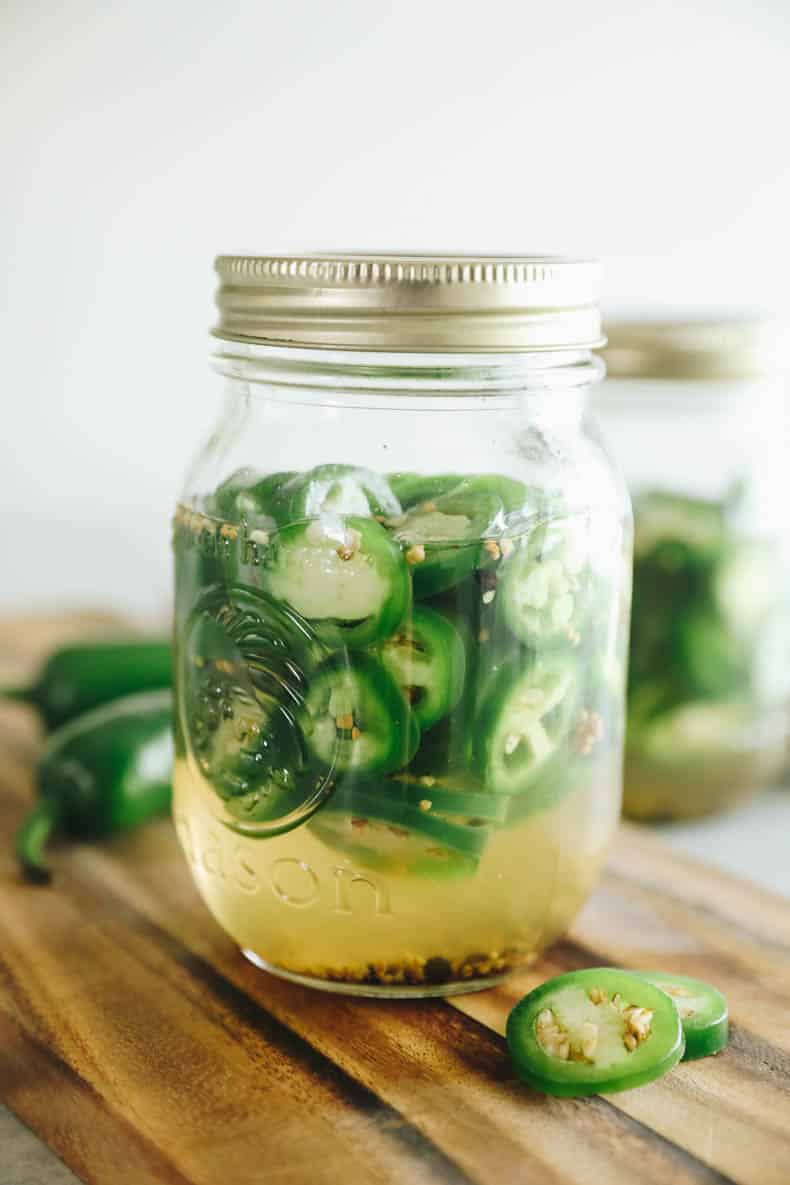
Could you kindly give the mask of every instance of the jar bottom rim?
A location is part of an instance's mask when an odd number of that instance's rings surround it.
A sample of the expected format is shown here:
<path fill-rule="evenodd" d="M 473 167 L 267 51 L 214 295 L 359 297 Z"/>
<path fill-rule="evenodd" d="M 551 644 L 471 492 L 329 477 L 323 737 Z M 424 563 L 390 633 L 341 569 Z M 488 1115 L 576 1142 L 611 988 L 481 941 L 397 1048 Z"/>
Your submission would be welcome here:
<path fill-rule="evenodd" d="M 324 979 L 293 972 L 266 960 L 248 948 L 240 948 L 242 955 L 258 969 L 286 981 L 323 992 L 365 998 L 390 999 L 425 999 L 473 993 L 495 987 L 513 973 L 513 969 L 472 980 L 458 980 L 435 984 L 371 984 Z"/>

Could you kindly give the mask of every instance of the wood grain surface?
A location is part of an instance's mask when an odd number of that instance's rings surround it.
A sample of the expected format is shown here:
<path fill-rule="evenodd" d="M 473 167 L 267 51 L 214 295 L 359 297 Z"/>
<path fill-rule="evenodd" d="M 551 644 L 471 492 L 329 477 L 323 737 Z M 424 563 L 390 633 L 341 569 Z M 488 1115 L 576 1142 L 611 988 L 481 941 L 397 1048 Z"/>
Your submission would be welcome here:
<path fill-rule="evenodd" d="M 787 1185 L 790 1180 L 790 903 L 669 851 L 645 831 L 623 827 L 605 877 L 569 935 L 534 968 L 493 990 L 444 1002 L 372 1002 L 313 992 L 258 972 L 241 957 L 200 904 L 167 820 L 101 846 L 77 845 L 55 850 L 56 883 L 45 889 L 21 884 L 9 853 L 9 838 L 32 797 L 31 769 L 40 738 L 27 711 L 8 705 L 0 714 L 0 1098 L 90 1185 L 413 1185 L 612 1185 L 741 1182 L 750 1185 Z M 513 1079 L 502 1034 L 508 1011 L 522 994 L 545 977 L 570 968 L 608 963 L 663 968 L 711 979 L 729 996 L 733 1018 L 731 1046 L 718 1057 L 682 1065 L 656 1084 L 605 1099 L 555 1100 L 538 1096 Z M 60 634 L 50 621 L 43 633 L 30 621 L 23 630 L 0 626 L 0 681 L 3 676 L 4 638 L 11 639 L 16 678 L 22 654 L 30 664 Z M 0 1183 L 9 1183 L 0 1146 Z"/>

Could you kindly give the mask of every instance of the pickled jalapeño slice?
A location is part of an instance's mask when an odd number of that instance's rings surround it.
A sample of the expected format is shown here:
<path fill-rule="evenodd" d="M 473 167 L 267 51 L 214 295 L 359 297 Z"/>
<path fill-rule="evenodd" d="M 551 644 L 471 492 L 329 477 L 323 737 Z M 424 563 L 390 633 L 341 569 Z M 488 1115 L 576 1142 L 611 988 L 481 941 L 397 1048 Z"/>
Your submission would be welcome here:
<path fill-rule="evenodd" d="M 302 475 L 295 475 L 282 492 L 288 508 L 290 522 L 328 514 L 363 517 L 377 516 L 386 517 L 401 514 L 401 505 L 385 478 L 368 469 L 338 464 L 324 464 Z"/>
<path fill-rule="evenodd" d="M 684 1053 L 684 1038 L 680 1018 L 670 997 L 641 976 L 610 967 L 570 972 L 551 979 L 525 996 L 510 1014 L 507 1024 L 507 1042 L 516 1073 L 534 1089 L 553 1096 L 574 1097 L 627 1090 L 654 1080 L 676 1065 Z"/>
<path fill-rule="evenodd" d="M 513 634 L 529 646 L 544 647 L 559 641 L 576 641 L 589 591 L 586 541 L 582 522 L 569 518 L 560 522 L 544 523 L 529 533 L 519 548 L 503 567 L 500 580 L 500 594 L 505 622 Z"/>
<path fill-rule="evenodd" d="M 416 605 L 396 634 L 381 643 L 378 651 L 379 657 L 404 692 L 421 729 L 426 730 L 455 708 L 463 692 L 466 660 L 464 644 L 459 633 L 451 622 L 438 611 Z"/>
<path fill-rule="evenodd" d="M 459 475 L 450 474 L 436 475 L 424 475 L 411 473 L 400 472 L 389 475 L 389 484 L 394 493 L 399 500 L 404 511 L 417 504 L 441 496 L 458 485 L 462 479 Z"/>
<path fill-rule="evenodd" d="M 394 874 L 415 875 L 428 877 L 465 876 L 473 874 L 488 838 L 488 829 L 443 817 L 437 813 L 427 812 L 395 795 L 389 797 L 384 786 L 373 788 L 366 784 L 360 787 L 352 785 L 338 789 L 311 821 L 311 829 L 333 848 L 345 852 L 356 864 Z"/>
<path fill-rule="evenodd" d="M 314 676 L 298 715 L 298 719 L 308 749 L 319 762 L 340 772 L 387 772 L 401 768 L 411 759 L 419 743 L 419 727 L 400 689 L 388 671 L 371 656 L 356 653 L 346 660 L 343 656 L 331 657 Z"/>
<path fill-rule="evenodd" d="M 273 535 L 263 570 L 263 581 L 267 591 L 278 600 L 286 603 L 307 621 L 329 648 L 365 647 L 390 634 L 400 626 L 408 607 L 410 596 L 409 575 L 400 550 L 385 529 L 372 519 L 352 517 L 343 520 L 326 517 L 304 524 L 291 524 Z"/>
<path fill-rule="evenodd" d="M 375 786 L 375 793 L 417 807 L 425 814 L 432 814 L 465 821 L 474 826 L 491 823 L 504 824 L 508 819 L 509 801 L 503 796 L 489 793 L 468 773 L 458 771 L 444 776 L 416 775 L 410 772 L 403 772 L 384 780 Z"/>
<path fill-rule="evenodd" d="M 296 476 L 293 472 L 278 472 L 264 477 L 249 468 L 242 468 L 234 473 L 219 486 L 214 496 L 214 504 L 218 515 L 232 522 L 238 522 L 243 519 L 255 526 L 270 530 L 279 522 L 284 522 L 285 507 L 282 491 L 289 481 Z"/>
<path fill-rule="evenodd" d="M 504 513 L 503 503 L 497 494 L 477 487 L 467 489 L 463 482 L 447 493 L 416 503 L 402 515 L 389 521 L 394 537 L 403 547 L 406 560 L 411 569 L 415 597 L 429 597 L 454 587 L 477 567 L 483 554 L 483 540 L 502 525 Z"/>
<path fill-rule="evenodd" d="M 493 495 L 500 499 L 507 514 L 523 514 L 532 509 L 536 498 L 535 491 L 531 491 L 524 483 L 519 480 L 495 474 L 466 476 L 459 484 L 465 493 L 477 493 L 488 496 Z"/>
<path fill-rule="evenodd" d="M 577 680 L 573 662 L 567 658 L 553 657 L 535 660 L 525 672 L 519 660 L 512 660 L 499 667 L 486 690 L 474 726 L 472 745 L 475 765 L 487 788 L 496 794 L 513 795 L 528 792 L 552 763 L 570 730 L 577 701 Z"/>
<path fill-rule="evenodd" d="M 679 1014 L 685 1038 L 685 1049 L 684 1060 L 691 1060 L 718 1053 L 728 1044 L 728 1008 L 726 999 L 721 992 L 707 983 L 690 977 L 667 972 L 645 971 L 639 974 L 666 993 L 672 1000 Z"/>
<path fill-rule="evenodd" d="M 457 474 L 427 475 L 400 472 L 389 475 L 390 486 L 400 501 L 404 511 L 419 503 L 436 498 L 462 487 L 465 492 L 478 492 L 499 497 L 506 512 L 523 512 L 527 505 L 535 502 L 536 494 L 519 480 L 494 474 L 490 475 L 470 475 L 464 476 Z"/>

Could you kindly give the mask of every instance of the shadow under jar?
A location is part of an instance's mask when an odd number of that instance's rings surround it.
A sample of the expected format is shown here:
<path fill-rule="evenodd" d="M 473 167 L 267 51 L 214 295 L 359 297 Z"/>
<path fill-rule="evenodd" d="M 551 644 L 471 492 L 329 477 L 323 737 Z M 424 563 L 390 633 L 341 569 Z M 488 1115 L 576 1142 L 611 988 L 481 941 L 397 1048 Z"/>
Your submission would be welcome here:
<path fill-rule="evenodd" d="M 787 512 L 788 427 L 783 386 L 778 369 L 779 325 L 760 320 L 698 318 L 628 322 L 608 326 L 607 381 L 595 400 L 607 437 L 623 467 L 632 494 L 635 520 L 633 601 L 629 667 L 625 813 L 639 819 L 684 818 L 717 811 L 762 788 L 780 772 L 785 762 L 790 693 L 790 523 Z"/>
<path fill-rule="evenodd" d="M 564 931 L 597 880 L 620 810 L 625 655 L 630 587 L 631 530 L 628 500 L 587 417 L 587 391 L 603 370 L 590 351 L 600 340 L 597 265 L 568 259 L 353 256 L 220 259 L 215 364 L 226 390 L 222 419 L 192 469 L 175 515 L 178 736 L 174 810 L 178 833 L 200 892 L 211 912 L 252 961 L 277 974 L 317 987 L 361 995 L 420 996 L 480 989 L 532 958 Z"/>

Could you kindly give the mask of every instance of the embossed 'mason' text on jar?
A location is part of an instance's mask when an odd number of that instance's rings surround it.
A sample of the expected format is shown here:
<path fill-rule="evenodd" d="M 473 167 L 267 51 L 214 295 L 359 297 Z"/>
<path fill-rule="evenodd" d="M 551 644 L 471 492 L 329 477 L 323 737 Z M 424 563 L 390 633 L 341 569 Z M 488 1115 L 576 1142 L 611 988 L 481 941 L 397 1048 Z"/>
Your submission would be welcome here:
<path fill-rule="evenodd" d="M 328 865 L 319 872 L 308 862 L 292 856 L 273 858 L 269 864 L 260 862 L 255 846 L 219 829 L 203 831 L 197 841 L 193 838 L 188 817 L 178 815 L 175 819 L 177 833 L 188 860 L 196 869 L 197 874 L 231 882 L 232 890 L 252 895 L 268 891 L 284 906 L 295 908 L 324 907 L 335 913 L 382 916 L 389 916 L 392 911 L 386 883 L 379 884 L 373 876 L 356 871 L 344 865 Z"/>

